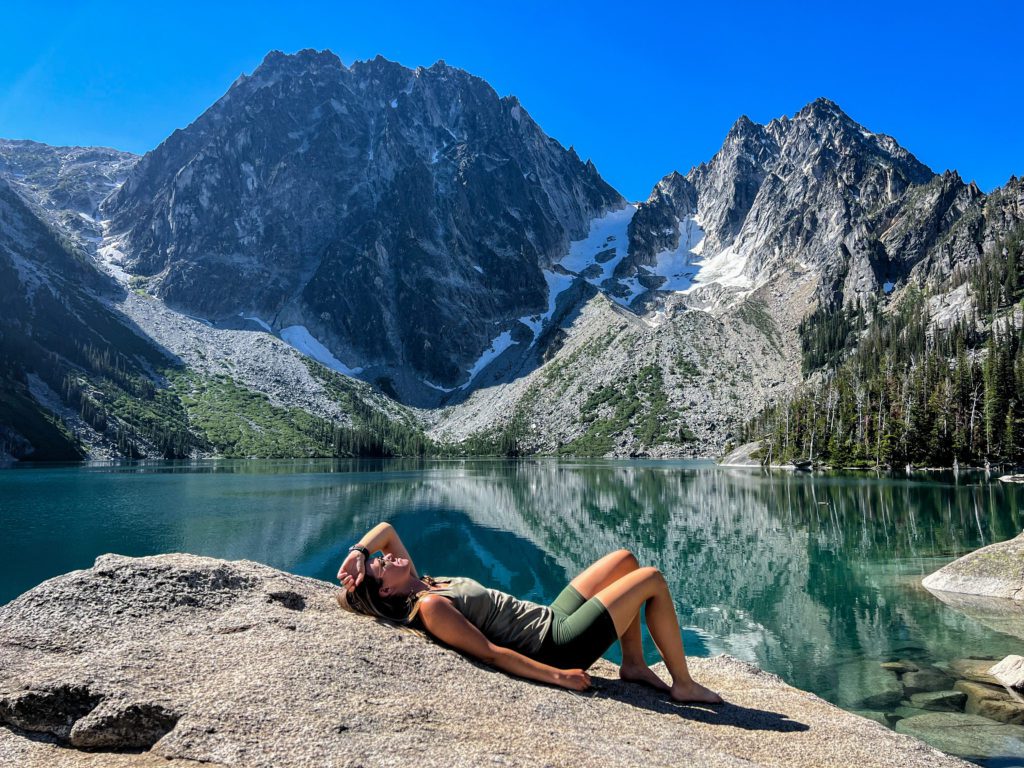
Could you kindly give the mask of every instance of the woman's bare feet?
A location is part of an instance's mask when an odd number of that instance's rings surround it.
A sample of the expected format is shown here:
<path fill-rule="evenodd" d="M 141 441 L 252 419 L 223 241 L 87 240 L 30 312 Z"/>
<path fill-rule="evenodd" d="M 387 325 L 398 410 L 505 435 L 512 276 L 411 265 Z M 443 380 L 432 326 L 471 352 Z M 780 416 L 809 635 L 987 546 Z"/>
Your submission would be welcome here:
<path fill-rule="evenodd" d="M 723 700 L 716 693 L 692 680 L 685 683 L 675 683 L 671 686 L 670 693 L 672 699 L 679 702 L 698 702 L 714 704 L 723 703 Z"/>
<path fill-rule="evenodd" d="M 639 664 L 637 665 L 624 665 L 620 667 L 619 675 L 621 680 L 647 685 L 665 693 L 670 691 L 670 686 L 645 664 Z"/>

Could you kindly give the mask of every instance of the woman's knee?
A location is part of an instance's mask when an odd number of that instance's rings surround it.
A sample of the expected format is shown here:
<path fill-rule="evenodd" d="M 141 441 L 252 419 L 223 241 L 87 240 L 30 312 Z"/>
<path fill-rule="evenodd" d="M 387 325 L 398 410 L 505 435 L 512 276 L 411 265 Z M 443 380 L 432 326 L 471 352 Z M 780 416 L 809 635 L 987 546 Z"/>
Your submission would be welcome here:
<path fill-rule="evenodd" d="M 628 567 L 632 570 L 639 568 L 639 562 L 635 555 L 629 550 L 623 548 L 614 552 L 613 554 L 620 563 Z"/>
<path fill-rule="evenodd" d="M 644 582 L 657 586 L 667 585 L 664 575 L 658 568 L 650 566 L 637 568 L 637 572 Z"/>

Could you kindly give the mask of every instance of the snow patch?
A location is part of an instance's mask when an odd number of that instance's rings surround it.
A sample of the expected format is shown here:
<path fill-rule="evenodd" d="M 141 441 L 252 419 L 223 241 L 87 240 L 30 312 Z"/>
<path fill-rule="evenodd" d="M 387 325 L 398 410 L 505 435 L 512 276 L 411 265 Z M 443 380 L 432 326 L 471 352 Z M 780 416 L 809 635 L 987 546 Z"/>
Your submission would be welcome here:
<path fill-rule="evenodd" d="M 447 388 L 436 384 L 426 379 L 421 379 L 422 382 L 429 387 L 447 393 L 455 391 L 456 387 Z"/>
<path fill-rule="evenodd" d="M 202 324 L 210 328 L 215 328 L 216 326 L 209 320 L 198 316 L 192 315 L 185 313 L 181 313 L 183 316 L 193 320 Z"/>
<path fill-rule="evenodd" d="M 699 260 L 699 255 L 696 250 L 699 245 L 702 250 L 705 237 L 704 232 L 693 216 L 689 216 L 678 223 L 679 243 L 677 248 L 656 253 L 654 268 L 649 270 L 652 274 L 666 278 L 658 290 L 678 292 L 685 291 L 691 287 L 701 269 L 695 262 Z"/>
<path fill-rule="evenodd" d="M 546 311 L 540 315 L 524 316 L 518 320 L 530 328 L 534 336 L 531 346 L 535 343 L 537 338 L 544 326 L 552 317 L 556 307 L 559 295 L 571 286 L 574 280 L 574 276 L 557 273 L 550 270 L 542 270 L 547 285 L 548 295 L 548 305 Z"/>
<path fill-rule="evenodd" d="M 272 333 L 273 331 L 271 325 L 259 317 L 252 315 L 246 315 L 240 311 L 238 315 L 244 319 L 255 322 L 268 332 Z"/>
<path fill-rule="evenodd" d="M 254 167 L 249 162 L 242 162 L 240 168 L 244 177 L 247 189 L 251 192 L 255 190 L 257 185 L 257 181 Z"/>
<path fill-rule="evenodd" d="M 478 265 L 474 264 L 475 265 L 472 265 L 474 270 L 475 270 L 481 274 L 484 274 L 484 271 L 482 267 Z"/>
<path fill-rule="evenodd" d="M 577 274 L 591 266 L 597 264 L 602 270 L 599 276 L 586 279 L 593 284 L 598 285 L 613 274 L 615 266 L 625 257 L 628 244 L 628 227 L 637 209 L 637 205 L 631 204 L 619 210 L 608 213 L 591 221 L 588 236 L 582 240 L 571 242 L 568 254 L 560 260 L 559 264 L 567 270 Z M 615 255 L 602 263 L 597 262 L 597 256 L 612 249 Z"/>
<path fill-rule="evenodd" d="M 729 246 L 712 257 L 702 259 L 694 263 L 697 270 L 692 279 L 692 285 L 680 292 L 688 293 L 712 283 L 726 287 L 744 290 L 751 288 L 752 284 L 750 278 L 743 273 L 747 265 L 748 257 L 737 250 L 733 246 Z"/>
<path fill-rule="evenodd" d="M 130 276 L 123 267 L 125 255 L 122 249 L 123 244 L 120 237 L 113 237 L 105 236 L 100 243 L 96 251 L 96 258 L 100 267 L 124 287 L 128 285 Z M 100 223 L 104 230 L 109 226 L 109 222 L 105 221 Z"/>
<path fill-rule="evenodd" d="M 331 352 L 311 334 L 305 326 L 296 325 L 281 329 L 279 335 L 284 341 L 301 353 L 316 360 L 331 369 L 349 376 L 355 376 L 362 372 L 362 368 L 350 368 L 335 358 Z"/>
<path fill-rule="evenodd" d="M 563 268 L 607 293 L 603 284 L 613 276 L 615 269 L 628 253 L 628 227 L 638 208 L 637 204 L 630 204 L 623 208 L 606 214 L 591 221 L 588 236 L 582 240 L 571 242 L 568 254 L 558 262 Z M 630 290 L 626 296 L 607 295 L 619 304 L 626 306 L 645 289 L 632 278 L 621 282 Z"/>
<path fill-rule="evenodd" d="M 631 278 L 623 279 L 619 280 L 619 283 L 628 289 L 628 293 L 624 296 L 612 296 L 613 299 L 624 306 L 630 306 L 636 298 L 647 290 L 636 276 Z"/>
<path fill-rule="evenodd" d="M 459 389 L 465 389 L 482 370 L 511 346 L 517 342 L 513 341 L 511 335 L 511 331 L 504 331 L 492 341 L 490 346 L 477 360 L 469 371 L 469 378 Z"/>

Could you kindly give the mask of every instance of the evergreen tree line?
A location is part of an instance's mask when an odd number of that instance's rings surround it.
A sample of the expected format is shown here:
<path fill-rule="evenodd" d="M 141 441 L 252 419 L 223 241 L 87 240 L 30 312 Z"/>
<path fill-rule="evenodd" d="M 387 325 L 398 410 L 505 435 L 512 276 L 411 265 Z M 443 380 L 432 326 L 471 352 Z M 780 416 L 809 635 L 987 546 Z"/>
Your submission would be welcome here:
<path fill-rule="evenodd" d="M 968 283 L 976 308 L 944 329 L 932 326 L 926 294 L 912 286 L 907 289 L 896 312 L 882 314 L 878 307 L 843 309 L 812 315 L 803 327 L 805 371 L 819 364 L 824 370 L 821 381 L 770 407 L 745 425 L 741 434 L 745 441 L 763 440 L 763 459 L 775 463 L 804 459 L 835 466 L 929 466 L 1016 464 L 1024 460 L 1024 328 L 1016 328 L 1013 317 L 1024 309 L 1022 234 L 1019 230 L 999 242 L 980 262 L 954 275 L 945 288 Z"/>

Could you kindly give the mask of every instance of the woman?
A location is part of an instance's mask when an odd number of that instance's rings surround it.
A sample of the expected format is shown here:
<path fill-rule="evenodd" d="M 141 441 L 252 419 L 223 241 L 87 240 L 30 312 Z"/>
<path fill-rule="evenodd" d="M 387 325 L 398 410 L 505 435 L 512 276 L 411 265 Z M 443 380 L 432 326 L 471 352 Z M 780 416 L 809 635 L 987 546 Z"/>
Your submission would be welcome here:
<path fill-rule="evenodd" d="M 337 597 L 343 608 L 405 624 L 417 623 L 436 639 L 468 655 L 511 674 L 580 691 L 592 683 L 586 671 L 618 638 L 622 651 L 621 678 L 666 691 L 676 701 L 721 703 L 719 696 L 690 678 L 674 607 L 664 577 L 656 568 L 640 567 L 634 555 L 623 549 L 605 556 L 572 580 L 551 606 L 536 605 L 484 587 L 470 579 L 420 577 L 405 546 L 390 523 L 380 523 L 351 548 L 337 574 L 344 589 Z M 639 612 L 645 605 L 648 628 L 673 680 L 670 687 L 644 663 Z M 384 556 L 370 559 L 370 553 L 381 551 Z"/>

